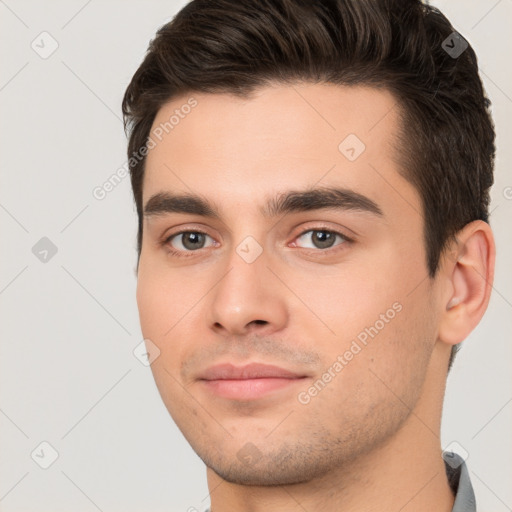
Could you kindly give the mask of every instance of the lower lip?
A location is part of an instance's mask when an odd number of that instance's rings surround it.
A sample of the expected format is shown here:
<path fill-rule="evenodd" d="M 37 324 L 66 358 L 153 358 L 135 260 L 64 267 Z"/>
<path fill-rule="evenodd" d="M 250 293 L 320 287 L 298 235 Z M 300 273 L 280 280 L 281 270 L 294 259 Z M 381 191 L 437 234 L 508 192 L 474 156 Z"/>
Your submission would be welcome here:
<path fill-rule="evenodd" d="M 204 380 L 202 381 L 209 391 L 224 398 L 235 400 L 252 400 L 260 398 L 273 392 L 279 390 L 286 388 L 303 381 L 305 378 L 256 378 L 254 379 L 245 379 L 231 380 L 227 379 L 217 380 Z"/>

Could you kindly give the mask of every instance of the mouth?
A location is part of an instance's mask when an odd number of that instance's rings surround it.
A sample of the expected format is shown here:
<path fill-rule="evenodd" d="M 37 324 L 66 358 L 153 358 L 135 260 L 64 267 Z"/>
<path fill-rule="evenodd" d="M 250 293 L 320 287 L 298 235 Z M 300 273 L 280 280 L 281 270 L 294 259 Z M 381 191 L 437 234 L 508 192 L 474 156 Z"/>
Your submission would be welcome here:
<path fill-rule="evenodd" d="M 294 372 L 276 366 L 257 363 L 253 363 L 240 367 L 228 363 L 214 366 L 209 368 L 202 373 L 199 380 L 211 394 L 231 400 L 255 400 L 276 392 L 293 386 L 303 382 L 308 376 L 304 374 Z"/>

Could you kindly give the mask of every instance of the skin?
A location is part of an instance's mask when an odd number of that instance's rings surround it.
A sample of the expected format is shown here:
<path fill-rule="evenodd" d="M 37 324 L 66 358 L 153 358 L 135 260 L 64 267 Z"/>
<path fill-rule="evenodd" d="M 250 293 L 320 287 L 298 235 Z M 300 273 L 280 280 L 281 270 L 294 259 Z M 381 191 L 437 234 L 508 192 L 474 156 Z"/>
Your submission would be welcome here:
<path fill-rule="evenodd" d="M 175 98 L 159 110 L 153 130 L 193 95 L 198 105 L 148 152 L 142 202 L 159 192 L 198 193 L 219 207 L 220 220 L 183 212 L 146 216 L 138 276 L 137 299 L 143 335 L 158 347 L 161 355 L 150 365 L 163 402 L 191 446 L 205 462 L 213 512 L 239 511 L 355 510 L 452 511 L 453 501 L 441 456 L 440 421 L 451 345 L 461 342 L 477 324 L 486 309 L 493 277 L 494 245 L 490 227 L 480 220 L 467 225 L 444 253 L 435 279 L 428 279 L 420 195 L 400 173 L 394 139 L 400 123 L 394 97 L 385 90 L 304 83 L 261 87 L 250 100 L 223 94 L 190 94 Z M 274 364 L 307 377 L 255 400 L 231 400 L 213 394 L 198 377 L 208 366 L 228 361 L 240 366 L 252 362 Z M 336 209 L 293 212 L 271 219 L 259 211 L 268 198 L 286 191 L 331 185 L 353 190 L 373 200 L 383 212 L 382 216 L 362 211 Z M 298 394 L 308 390 L 367 327 L 374 325 L 395 303 L 402 309 L 306 404 L 299 402 Z M 188 250 L 189 258 L 170 254 L 169 247 L 184 255 L 187 249 L 180 234 L 164 244 L 170 235 L 186 230 L 207 233 L 203 248 Z M 367 149 L 351 162 L 337 148 L 348 134 L 356 134 Z M 253 263 L 247 263 L 235 250 L 247 236 L 253 236 L 263 251 Z M 331 230 L 353 239 L 348 242 L 339 236 L 331 247 L 318 248 L 314 234 Z"/>

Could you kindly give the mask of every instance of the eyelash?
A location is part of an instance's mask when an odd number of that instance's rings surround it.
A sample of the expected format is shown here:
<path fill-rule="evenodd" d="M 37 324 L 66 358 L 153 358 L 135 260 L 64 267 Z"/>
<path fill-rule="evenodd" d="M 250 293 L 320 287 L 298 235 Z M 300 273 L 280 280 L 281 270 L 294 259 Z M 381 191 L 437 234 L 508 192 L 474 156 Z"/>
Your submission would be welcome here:
<path fill-rule="evenodd" d="M 166 237 L 160 244 L 165 247 L 171 255 L 180 258 L 194 257 L 193 256 L 202 249 L 200 249 L 193 251 L 183 251 L 174 249 L 170 244 L 171 240 L 176 237 L 188 233 L 203 234 L 201 235 L 210 236 L 206 232 L 199 230 L 183 230 Z M 315 228 L 310 228 L 303 231 L 294 238 L 297 239 L 308 233 L 323 232 L 339 236 L 344 240 L 342 242 L 332 248 L 322 249 L 307 249 L 305 250 L 313 251 L 317 253 L 331 253 L 341 249 L 339 248 L 347 243 L 355 242 L 353 239 L 340 232 L 324 228 Z"/>

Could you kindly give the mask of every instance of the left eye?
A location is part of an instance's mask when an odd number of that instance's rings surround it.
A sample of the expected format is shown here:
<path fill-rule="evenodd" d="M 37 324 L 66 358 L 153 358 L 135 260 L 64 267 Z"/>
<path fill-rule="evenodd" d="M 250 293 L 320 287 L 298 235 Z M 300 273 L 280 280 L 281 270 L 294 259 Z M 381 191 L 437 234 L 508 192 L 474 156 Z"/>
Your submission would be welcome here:
<path fill-rule="evenodd" d="M 323 249 L 327 249 L 335 245 L 336 239 L 341 241 L 336 245 L 340 245 L 348 240 L 348 238 L 339 233 L 333 231 L 323 230 L 310 230 L 305 232 L 296 239 L 301 240 L 307 242 L 308 238 L 314 246 L 306 247 L 304 248 Z"/>

